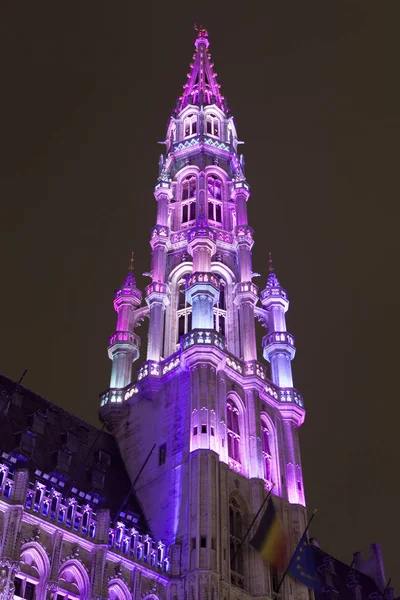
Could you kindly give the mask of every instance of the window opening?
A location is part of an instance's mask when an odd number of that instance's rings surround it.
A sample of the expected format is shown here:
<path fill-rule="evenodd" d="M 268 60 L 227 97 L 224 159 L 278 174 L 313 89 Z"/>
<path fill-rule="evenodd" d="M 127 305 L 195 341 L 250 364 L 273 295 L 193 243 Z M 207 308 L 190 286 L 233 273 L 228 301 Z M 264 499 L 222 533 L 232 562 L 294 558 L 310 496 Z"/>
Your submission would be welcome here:
<path fill-rule="evenodd" d="M 166 447 L 166 443 L 165 443 L 160 446 L 159 447 L 159 466 L 165 464 L 166 460 L 166 452 L 167 448 Z"/>
<path fill-rule="evenodd" d="M 195 220 L 196 218 L 196 178 L 192 175 L 188 175 L 182 182 L 182 192 L 181 196 L 182 204 L 182 224 L 186 224 Z"/>
<path fill-rule="evenodd" d="M 197 132 L 197 114 L 193 113 L 190 113 L 184 120 L 184 138 L 189 137 L 196 134 Z"/>
<path fill-rule="evenodd" d="M 229 399 L 227 403 L 227 422 L 228 444 L 228 456 L 236 462 L 240 464 L 241 463 L 240 448 L 240 440 L 239 417 L 239 412 L 237 407 L 233 400 Z"/>
<path fill-rule="evenodd" d="M 272 457 L 270 447 L 270 440 L 269 438 L 270 434 L 266 423 L 263 419 L 261 423 L 262 433 L 262 448 L 264 467 L 264 479 L 271 482 L 271 463 Z"/>
<path fill-rule="evenodd" d="M 192 326 L 192 306 L 187 303 L 186 296 L 186 287 L 185 280 L 183 279 L 179 281 L 178 296 L 178 307 L 177 313 L 178 321 L 177 344 L 179 344 L 180 338 L 191 330 Z"/>
<path fill-rule="evenodd" d="M 244 574 L 243 555 L 243 547 L 237 552 L 243 538 L 243 513 L 235 499 L 231 499 L 229 507 L 230 549 L 231 569 L 237 573 L 242 575 Z"/>
<path fill-rule="evenodd" d="M 219 136 L 219 122 L 220 124 L 218 117 L 214 114 L 212 113 L 207 115 L 206 120 L 206 130 L 208 135 L 211 135 L 217 137 Z"/>

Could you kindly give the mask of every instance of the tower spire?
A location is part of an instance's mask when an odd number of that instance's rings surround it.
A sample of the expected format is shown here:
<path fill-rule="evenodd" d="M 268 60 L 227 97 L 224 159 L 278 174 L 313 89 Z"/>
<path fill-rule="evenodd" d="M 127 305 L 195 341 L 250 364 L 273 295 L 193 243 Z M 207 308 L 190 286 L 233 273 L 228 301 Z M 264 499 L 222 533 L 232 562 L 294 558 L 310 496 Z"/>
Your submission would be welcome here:
<path fill-rule="evenodd" d="M 273 253 L 269 252 L 269 272 L 270 274 L 274 272 L 274 270 L 272 258 L 272 254 Z"/>
<path fill-rule="evenodd" d="M 134 252 L 132 249 L 131 256 L 129 263 L 129 266 L 128 270 L 133 273 L 134 263 Z"/>
<path fill-rule="evenodd" d="M 213 69 L 214 65 L 211 61 L 211 55 L 208 50 L 210 44 L 207 30 L 203 27 L 193 26 L 197 32 L 197 36 L 195 40 L 195 51 L 188 75 L 188 80 L 184 87 L 183 95 L 178 99 L 178 112 L 182 111 L 187 105 L 207 105 L 214 104 L 223 111 L 226 109 L 224 96 L 220 93 L 220 85 L 217 81 L 217 75 Z"/>

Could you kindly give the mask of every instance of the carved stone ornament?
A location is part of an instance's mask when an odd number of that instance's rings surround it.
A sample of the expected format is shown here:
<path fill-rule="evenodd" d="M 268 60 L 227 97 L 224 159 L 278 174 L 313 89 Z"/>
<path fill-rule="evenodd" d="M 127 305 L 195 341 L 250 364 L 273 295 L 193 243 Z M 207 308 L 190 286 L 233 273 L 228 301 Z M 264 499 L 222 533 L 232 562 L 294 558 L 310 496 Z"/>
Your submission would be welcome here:
<path fill-rule="evenodd" d="M 14 597 L 14 589 L 15 591 L 14 582 L 10 581 L 10 577 L 12 574 L 11 570 L 3 566 L 0 570 L 0 600 L 12 600 Z"/>

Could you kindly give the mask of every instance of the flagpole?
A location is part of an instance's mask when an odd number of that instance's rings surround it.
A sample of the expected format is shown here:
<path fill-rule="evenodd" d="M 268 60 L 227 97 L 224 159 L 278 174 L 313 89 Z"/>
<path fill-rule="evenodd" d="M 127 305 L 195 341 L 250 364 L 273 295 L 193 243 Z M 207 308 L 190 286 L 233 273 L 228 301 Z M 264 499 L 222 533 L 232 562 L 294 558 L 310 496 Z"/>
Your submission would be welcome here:
<path fill-rule="evenodd" d="M 234 560 L 238 554 L 244 543 L 247 537 L 255 522 L 269 498 L 276 483 L 272 483 L 271 489 L 269 491 L 267 495 L 263 501 L 258 511 L 252 521 L 246 533 L 230 561 L 231 569 Z"/>
<path fill-rule="evenodd" d="M 310 518 L 306 527 L 302 535 L 301 536 L 299 541 L 294 552 L 280 581 L 278 585 L 277 589 L 275 593 L 278 594 L 284 580 L 288 572 L 293 559 L 293 557 L 297 552 L 299 548 L 304 536 L 308 530 L 315 515 L 318 509 L 314 509 L 314 511 Z"/>

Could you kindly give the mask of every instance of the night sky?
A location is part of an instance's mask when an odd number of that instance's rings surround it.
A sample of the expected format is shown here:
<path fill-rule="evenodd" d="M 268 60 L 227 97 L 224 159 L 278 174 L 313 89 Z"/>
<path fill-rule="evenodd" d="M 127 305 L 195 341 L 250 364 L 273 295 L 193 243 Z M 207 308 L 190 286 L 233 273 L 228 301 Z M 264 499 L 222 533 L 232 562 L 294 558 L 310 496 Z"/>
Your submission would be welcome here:
<path fill-rule="evenodd" d="M 308 507 L 320 509 L 311 529 L 325 550 L 350 563 L 354 551 L 366 549 L 371 542 L 381 542 L 388 576 L 400 592 L 399 564 L 397 546 L 400 533 L 398 500 L 399 480 L 399 276 L 398 190 L 399 186 L 399 1 L 275 2 L 148 2 L 138 10 L 132 0 L 111 1 L 2 3 L 0 27 L 1 73 L 1 220 L 0 371 L 15 380 L 28 367 L 24 385 L 93 423 L 97 423 L 98 394 L 109 386 L 110 364 L 106 349 L 108 336 L 114 329 L 113 293 L 125 276 L 131 250 L 136 250 L 136 278 L 142 290 L 149 280 L 140 275 L 150 269 L 149 229 L 155 224 L 156 204 L 152 194 L 167 121 L 185 82 L 193 51 L 194 21 L 209 28 L 212 56 L 222 90 L 236 119 L 252 195 L 249 202 L 249 223 L 255 228 L 254 271 L 264 274 L 255 283 L 264 288 L 268 251 L 272 250 L 276 271 L 291 300 L 287 327 L 296 336 L 295 385 L 304 394 L 308 415 L 300 434 Z"/>

